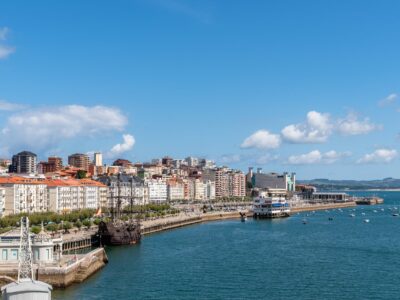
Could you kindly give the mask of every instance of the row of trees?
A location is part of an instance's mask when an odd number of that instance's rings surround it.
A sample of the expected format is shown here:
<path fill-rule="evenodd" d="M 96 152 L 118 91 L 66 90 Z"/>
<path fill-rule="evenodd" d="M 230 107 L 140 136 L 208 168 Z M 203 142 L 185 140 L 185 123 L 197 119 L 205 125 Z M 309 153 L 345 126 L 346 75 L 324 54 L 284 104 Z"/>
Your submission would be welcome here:
<path fill-rule="evenodd" d="M 71 229 L 74 227 L 78 229 L 79 231 L 84 225 L 86 228 L 90 228 L 93 224 L 98 225 L 101 220 L 101 219 L 97 218 L 92 221 L 91 219 L 85 219 L 82 221 L 78 219 L 77 221 L 73 222 L 66 221 L 59 224 L 55 223 L 52 222 L 47 224 L 45 228 L 48 231 L 55 232 L 61 230 L 63 230 L 66 234 Z M 32 232 L 37 234 L 41 231 L 41 227 L 37 225 L 33 225 L 31 229 Z"/>
<path fill-rule="evenodd" d="M 79 220 L 83 220 L 90 219 L 94 214 L 96 210 L 90 209 L 84 209 L 63 214 L 59 214 L 52 212 L 35 213 L 27 214 L 25 213 L 21 214 L 11 215 L 0 218 L 0 228 L 15 227 L 20 225 L 20 220 L 22 216 L 28 216 L 31 225 L 49 224 L 53 223 L 57 224 L 61 224 L 62 221 L 71 223 L 75 223 Z"/>

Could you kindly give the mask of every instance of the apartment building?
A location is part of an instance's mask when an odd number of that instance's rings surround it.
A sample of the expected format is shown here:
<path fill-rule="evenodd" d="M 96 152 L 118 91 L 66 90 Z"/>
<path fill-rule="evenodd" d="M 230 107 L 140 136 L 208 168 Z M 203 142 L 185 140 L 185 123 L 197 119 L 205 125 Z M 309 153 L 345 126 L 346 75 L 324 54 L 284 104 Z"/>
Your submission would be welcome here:
<path fill-rule="evenodd" d="M 140 205 L 147 204 L 149 201 L 148 189 L 141 178 L 134 176 L 130 176 L 126 174 L 120 174 L 116 175 L 107 176 L 107 175 L 98 177 L 97 181 L 98 181 L 108 187 L 108 198 L 107 207 L 116 206 L 118 199 L 120 199 L 122 208 L 130 205 L 132 199 L 132 204 L 136 205 Z"/>
<path fill-rule="evenodd" d="M 9 167 L 9 172 L 12 173 L 18 173 L 27 174 L 36 173 L 37 161 L 37 155 L 31 152 L 27 151 L 22 151 L 22 152 L 12 156 L 12 162 L 10 166 Z"/>
<path fill-rule="evenodd" d="M 171 179 L 167 181 L 167 192 L 168 200 L 171 201 L 181 200 L 185 199 L 185 192 L 184 183 L 175 179 Z"/>
<path fill-rule="evenodd" d="M 95 209 L 107 204 L 107 196 L 108 188 L 99 182 L 88 179 L 77 180 L 73 179 L 57 179 L 53 180 L 46 180 L 45 182 L 48 190 L 49 210 L 59 213 L 63 213 L 86 208 Z"/>
<path fill-rule="evenodd" d="M 216 198 L 229 197 L 230 193 L 229 192 L 229 173 L 230 169 L 224 167 L 222 168 L 207 169 L 203 170 L 203 180 L 207 181 L 211 181 L 215 182 L 215 192 Z"/>
<path fill-rule="evenodd" d="M 167 185 L 165 180 L 163 179 L 159 178 L 157 179 L 149 179 L 145 180 L 145 185 L 148 189 L 149 201 L 151 203 L 166 203 L 168 194 L 167 189 Z"/>
<path fill-rule="evenodd" d="M 86 154 L 76 153 L 69 156 L 68 157 L 68 164 L 79 169 L 87 171 L 89 170 L 90 160 L 89 156 Z"/>
<path fill-rule="evenodd" d="M 229 194 L 230 197 L 244 197 L 246 194 L 246 176 L 240 171 L 232 171 L 228 173 Z"/>
<path fill-rule="evenodd" d="M 5 205 L 6 197 L 5 199 L 6 193 L 6 192 L 5 188 L 0 188 L 0 217 L 2 217 L 5 211 Z"/>
<path fill-rule="evenodd" d="M 38 173 L 40 174 L 44 174 L 49 173 L 56 172 L 62 169 L 63 165 L 62 164 L 62 158 L 52 156 L 54 157 L 49 157 L 47 162 L 43 161 L 38 164 Z"/>
<path fill-rule="evenodd" d="M 43 212 L 48 211 L 49 205 L 47 195 L 47 185 L 37 179 L 33 179 L 21 177 L 0 177 L 0 187 L 4 189 L 4 198 L 3 215 L 26 213 Z"/>

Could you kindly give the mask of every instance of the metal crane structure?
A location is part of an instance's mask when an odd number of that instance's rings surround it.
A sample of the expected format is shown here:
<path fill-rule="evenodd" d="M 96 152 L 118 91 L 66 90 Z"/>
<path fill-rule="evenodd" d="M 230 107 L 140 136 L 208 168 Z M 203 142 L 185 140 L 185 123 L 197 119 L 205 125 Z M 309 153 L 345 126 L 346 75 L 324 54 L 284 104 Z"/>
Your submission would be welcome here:
<path fill-rule="evenodd" d="M 20 240 L 19 259 L 18 278 L 18 282 L 25 279 L 29 279 L 34 280 L 34 277 L 32 261 L 32 254 L 31 241 L 29 225 L 29 221 L 28 217 L 24 216 L 25 217 L 21 217 L 21 235 Z"/>
<path fill-rule="evenodd" d="M 21 217 L 21 231 L 20 242 L 19 257 L 18 280 L 2 287 L 1 289 L 2 299 L 7 300 L 28 299 L 47 300 L 51 300 L 51 294 L 52 288 L 49 284 L 39 281 L 35 281 L 34 277 L 32 261 L 32 249 L 28 217 Z"/>

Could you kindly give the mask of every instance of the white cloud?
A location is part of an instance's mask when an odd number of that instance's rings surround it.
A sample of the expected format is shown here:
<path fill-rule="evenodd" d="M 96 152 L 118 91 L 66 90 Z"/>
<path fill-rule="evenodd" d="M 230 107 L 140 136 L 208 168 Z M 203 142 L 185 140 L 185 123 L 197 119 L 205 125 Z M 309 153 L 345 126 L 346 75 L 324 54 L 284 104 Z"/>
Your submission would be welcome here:
<path fill-rule="evenodd" d="M 98 106 L 66 105 L 68 106 L 50 107 L 27 110 L 13 114 L 8 119 L 5 126 L 2 131 L 3 135 L 2 138 L 10 145 L 14 147 L 29 147 L 30 149 L 41 150 L 56 146 L 66 139 L 70 139 L 78 137 L 88 137 L 115 131 L 122 131 L 127 123 L 127 119 L 118 109 L 104 106 Z"/>
<path fill-rule="evenodd" d="M 11 54 L 15 52 L 15 48 L 13 47 L 2 45 L 0 45 L 0 59 L 4 59 L 8 57 Z"/>
<path fill-rule="evenodd" d="M 366 134 L 371 132 L 382 128 L 382 126 L 371 123 L 369 119 L 367 118 L 362 119 L 364 120 L 359 120 L 356 114 L 348 114 L 348 116 L 344 119 L 339 119 L 338 122 L 337 129 L 341 134 L 346 135 L 357 135 Z"/>
<path fill-rule="evenodd" d="M 381 148 L 382 149 L 378 149 L 373 152 L 369 154 L 366 154 L 356 162 L 361 164 L 365 163 L 388 163 L 394 160 L 398 155 L 398 154 L 397 150 L 393 149 L 389 149 Z"/>
<path fill-rule="evenodd" d="M 108 157 L 115 157 L 124 153 L 132 149 L 135 143 L 135 140 L 133 136 L 129 134 L 124 134 L 123 137 L 123 142 L 118 144 L 114 145 L 108 154 Z"/>
<path fill-rule="evenodd" d="M 15 47 L 8 46 L 3 44 L 0 44 L 0 59 L 4 59 L 6 58 L 15 51 Z M 0 28 L 0 41 L 6 41 L 9 30 L 7 27 L 4 27 Z"/>
<path fill-rule="evenodd" d="M 310 152 L 305 154 L 289 156 L 288 160 L 287 161 L 288 164 L 296 165 L 317 164 L 331 164 L 343 158 L 351 155 L 351 153 L 349 152 L 337 152 L 333 150 L 323 153 L 322 153 L 318 150 L 314 150 Z"/>
<path fill-rule="evenodd" d="M 390 105 L 396 102 L 396 101 L 398 97 L 399 96 L 395 93 L 391 93 L 393 94 L 388 95 L 386 98 L 382 99 L 378 102 L 378 105 L 382 107 Z"/>
<path fill-rule="evenodd" d="M 13 111 L 22 109 L 26 107 L 25 105 L 18 104 L 9 102 L 4 100 L 0 100 L 0 111 Z"/>
<path fill-rule="evenodd" d="M 284 140 L 291 143 L 322 143 L 326 141 L 331 134 L 333 127 L 331 123 L 329 114 L 321 113 L 314 111 L 310 111 L 307 115 L 307 119 L 305 123 L 295 124 L 289 125 L 282 129 L 281 133 Z"/>
<path fill-rule="evenodd" d="M 281 143 L 281 139 L 279 135 L 270 133 L 269 131 L 265 130 L 258 130 L 250 136 L 245 139 L 241 145 L 242 148 L 247 148 L 268 149 L 275 149 L 279 147 Z"/>

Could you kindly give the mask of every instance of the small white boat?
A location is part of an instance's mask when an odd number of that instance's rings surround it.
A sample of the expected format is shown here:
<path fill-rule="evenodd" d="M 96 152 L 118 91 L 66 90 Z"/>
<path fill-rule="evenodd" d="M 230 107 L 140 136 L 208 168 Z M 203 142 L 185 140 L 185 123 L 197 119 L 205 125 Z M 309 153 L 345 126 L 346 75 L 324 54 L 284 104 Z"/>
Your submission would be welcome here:
<path fill-rule="evenodd" d="M 364 219 L 365 224 L 366 223 L 369 223 L 371 221 L 368 219 Z"/>
<path fill-rule="evenodd" d="M 307 219 L 304 218 L 302 221 L 303 224 L 307 224 Z"/>
<path fill-rule="evenodd" d="M 391 215 L 395 217 L 399 216 L 399 214 L 398 213 L 394 213 L 394 214 Z"/>
<path fill-rule="evenodd" d="M 353 214 L 348 215 L 351 217 L 355 217 L 355 214 L 351 213 Z"/>
<path fill-rule="evenodd" d="M 377 213 L 377 210 L 373 210 L 374 213 Z"/>
<path fill-rule="evenodd" d="M 362 215 L 365 216 L 365 213 L 363 211 Z"/>

